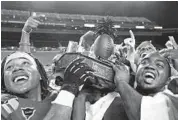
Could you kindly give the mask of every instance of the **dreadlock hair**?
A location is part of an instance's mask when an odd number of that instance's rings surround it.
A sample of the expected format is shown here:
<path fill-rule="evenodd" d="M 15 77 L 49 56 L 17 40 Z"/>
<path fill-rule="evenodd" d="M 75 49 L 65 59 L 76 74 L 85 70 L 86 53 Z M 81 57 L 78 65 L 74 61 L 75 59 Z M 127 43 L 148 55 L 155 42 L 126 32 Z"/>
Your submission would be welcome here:
<path fill-rule="evenodd" d="M 42 80 L 40 80 L 41 90 L 41 95 L 42 99 L 45 99 L 48 94 L 49 94 L 48 79 L 46 72 L 43 66 L 39 61 L 39 60 L 31 55 L 32 54 L 26 53 L 29 55 L 33 58 L 37 65 L 37 70 L 38 70 Z M 7 57 L 11 55 L 10 53 L 9 55 L 5 57 L 1 63 L 1 87 L 2 93 L 6 93 L 13 94 L 15 93 L 13 93 L 7 90 L 5 85 L 4 78 L 4 69 Z M 14 51 L 12 54 L 15 53 Z M 22 95 L 17 95 L 19 96 L 20 96 Z M 15 94 L 16 95 L 18 94 Z"/>

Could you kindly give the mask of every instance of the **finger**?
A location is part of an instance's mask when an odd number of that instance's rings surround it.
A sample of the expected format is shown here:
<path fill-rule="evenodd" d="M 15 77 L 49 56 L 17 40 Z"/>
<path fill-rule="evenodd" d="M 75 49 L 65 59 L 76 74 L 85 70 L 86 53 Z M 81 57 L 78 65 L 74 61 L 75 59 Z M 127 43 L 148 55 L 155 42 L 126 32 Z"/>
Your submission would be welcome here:
<path fill-rule="evenodd" d="M 38 25 L 38 23 L 34 20 L 30 20 L 25 24 L 28 25 Z"/>
<path fill-rule="evenodd" d="M 75 68 L 77 69 L 73 69 L 73 73 L 74 73 L 78 74 L 75 72 L 77 72 L 82 68 Z M 71 70 L 71 72 L 72 72 L 72 71 Z M 80 73 L 80 72 L 79 71 L 79 73 Z"/>
<path fill-rule="evenodd" d="M 41 17 L 45 17 L 45 15 L 43 14 L 40 14 L 38 15 L 35 16 L 39 18 Z"/>
<path fill-rule="evenodd" d="M 71 68 L 73 69 L 75 66 L 76 65 L 83 61 L 85 59 L 83 58 L 79 58 L 81 59 L 76 59 L 69 64 L 66 68 L 65 72 L 70 71 L 72 71 Z"/>
<path fill-rule="evenodd" d="M 80 63 L 80 64 L 76 69 L 74 68 L 76 70 L 72 70 L 75 72 L 72 72 L 80 76 L 85 73 L 90 72 L 88 71 L 93 72 L 95 71 L 92 69 L 92 68 L 85 64 L 81 65 L 83 63 Z"/>
<path fill-rule="evenodd" d="M 172 36 L 168 36 L 170 41 L 173 41 L 174 39 L 174 37 Z"/>
<path fill-rule="evenodd" d="M 169 36 L 169 38 L 173 45 L 176 50 L 178 47 L 177 42 L 176 44 L 175 40 L 173 36 Z"/>
<path fill-rule="evenodd" d="M 31 22 L 30 22 L 26 25 L 31 27 L 33 28 L 35 28 L 39 25 L 38 24 Z"/>
<path fill-rule="evenodd" d="M 39 20 L 32 18 L 31 21 L 37 24 L 40 24 L 41 22 Z"/>
<path fill-rule="evenodd" d="M 76 73 L 77 74 L 76 72 L 78 72 L 79 71 L 80 73 L 84 73 L 85 72 L 85 68 L 87 70 L 87 67 L 89 67 L 86 63 L 80 63 L 80 62 L 78 62 L 71 68 L 70 72 Z M 80 71 L 79 70 L 80 70 Z"/>
<path fill-rule="evenodd" d="M 91 76 L 85 74 L 81 76 L 79 81 L 79 85 L 83 85 L 86 81 L 92 78 Z"/>
<path fill-rule="evenodd" d="M 42 22 L 45 17 L 45 15 L 44 14 L 40 14 L 40 15 L 33 16 L 33 20 L 34 19 L 38 21 Z"/>
<path fill-rule="evenodd" d="M 133 41 L 134 39 L 135 41 L 135 37 L 132 31 L 133 30 L 129 30 L 130 35 Z"/>
<path fill-rule="evenodd" d="M 84 74 L 79 78 L 82 79 L 88 75 L 86 74 Z"/>
<path fill-rule="evenodd" d="M 171 55 L 170 50 L 166 49 L 168 50 L 164 49 L 166 50 L 161 51 L 160 54 L 165 57 L 167 57 Z"/>
<path fill-rule="evenodd" d="M 171 43 L 173 44 L 175 41 L 173 36 L 168 36 Z"/>
<path fill-rule="evenodd" d="M 161 54 L 163 54 L 165 51 L 165 49 L 162 49 L 158 52 Z"/>
<path fill-rule="evenodd" d="M 84 73 L 90 76 L 94 77 L 94 75 L 92 71 L 87 71 Z"/>
<path fill-rule="evenodd" d="M 81 79 L 83 82 L 83 83 L 91 79 L 93 79 L 93 77 L 88 75 L 86 75 Z"/>
<path fill-rule="evenodd" d="M 80 85 L 85 83 L 89 84 L 89 81 L 94 79 L 94 77 L 90 76 L 85 74 L 80 80 L 80 84 L 79 82 Z"/>
<path fill-rule="evenodd" d="M 33 21 L 40 22 L 33 17 L 30 17 L 29 16 L 28 21 Z"/>

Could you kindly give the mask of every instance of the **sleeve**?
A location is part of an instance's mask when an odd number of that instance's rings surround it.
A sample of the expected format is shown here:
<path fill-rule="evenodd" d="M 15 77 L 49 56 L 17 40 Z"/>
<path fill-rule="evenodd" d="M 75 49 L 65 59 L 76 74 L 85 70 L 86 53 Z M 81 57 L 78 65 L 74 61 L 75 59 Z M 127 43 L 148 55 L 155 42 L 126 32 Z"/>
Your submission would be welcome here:
<path fill-rule="evenodd" d="M 163 94 L 157 94 L 157 95 L 153 97 L 149 96 L 145 96 L 142 98 L 141 105 L 141 120 L 170 120 L 169 117 L 169 111 L 170 109 L 168 105 L 168 98 Z"/>

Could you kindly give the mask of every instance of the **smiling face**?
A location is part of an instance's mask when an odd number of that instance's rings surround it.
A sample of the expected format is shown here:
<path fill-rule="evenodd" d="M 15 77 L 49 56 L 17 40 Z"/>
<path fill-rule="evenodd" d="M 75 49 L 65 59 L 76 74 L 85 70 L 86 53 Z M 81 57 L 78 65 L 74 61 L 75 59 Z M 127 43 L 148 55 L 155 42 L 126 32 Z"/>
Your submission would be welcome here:
<path fill-rule="evenodd" d="M 32 60 L 33 58 L 31 57 L 32 59 L 27 59 L 31 56 L 26 57 L 24 57 L 28 55 L 24 53 L 15 53 L 11 55 L 13 56 L 8 56 L 11 57 L 6 63 L 4 69 L 4 80 L 5 86 L 7 90 L 13 92 L 13 93 L 22 94 L 32 90 L 40 85 L 40 75 L 37 69 L 37 66 L 34 60 Z M 23 54 L 25 55 L 22 55 Z M 14 57 L 15 56 L 17 57 Z"/>
<path fill-rule="evenodd" d="M 150 54 L 145 57 L 140 63 L 138 67 L 136 75 L 136 79 L 138 86 L 139 87 L 143 90 L 148 90 L 152 91 L 157 92 L 161 91 L 168 82 L 170 68 L 166 59 L 160 56 L 159 53 L 155 52 L 155 53 Z"/>

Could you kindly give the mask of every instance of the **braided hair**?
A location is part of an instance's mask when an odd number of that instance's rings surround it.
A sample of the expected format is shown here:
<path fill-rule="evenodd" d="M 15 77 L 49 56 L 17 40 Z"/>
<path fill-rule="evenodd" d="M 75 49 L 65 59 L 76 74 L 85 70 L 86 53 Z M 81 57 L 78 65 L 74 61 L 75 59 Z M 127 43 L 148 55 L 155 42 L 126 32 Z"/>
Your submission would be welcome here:
<path fill-rule="evenodd" d="M 48 79 L 47 75 L 43 66 L 39 61 L 39 60 L 31 55 L 32 54 L 26 53 L 29 55 L 33 58 L 37 66 L 37 70 L 38 70 L 42 80 L 40 80 L 41 90 L 41 95 L 42 99 L 45 99 L 48 94 L 49 94 Z M 15 93 L 13 93 L 7 90 L 5 85 L 4 78 L 4 69 L 6 61 L 8 57 L 8 56 L 12 55 L 10 53 L 9 55 L 5 57 L 1 63 L 1 87 L 2 93 L 6 93 L 13 94 Z M 15 53 L 14 51 L 12 54 Z M 17 95 L 19 96 L 20 96 L 22 95 Z M 15 94 L 16 95 L 18 94 Z"/>

